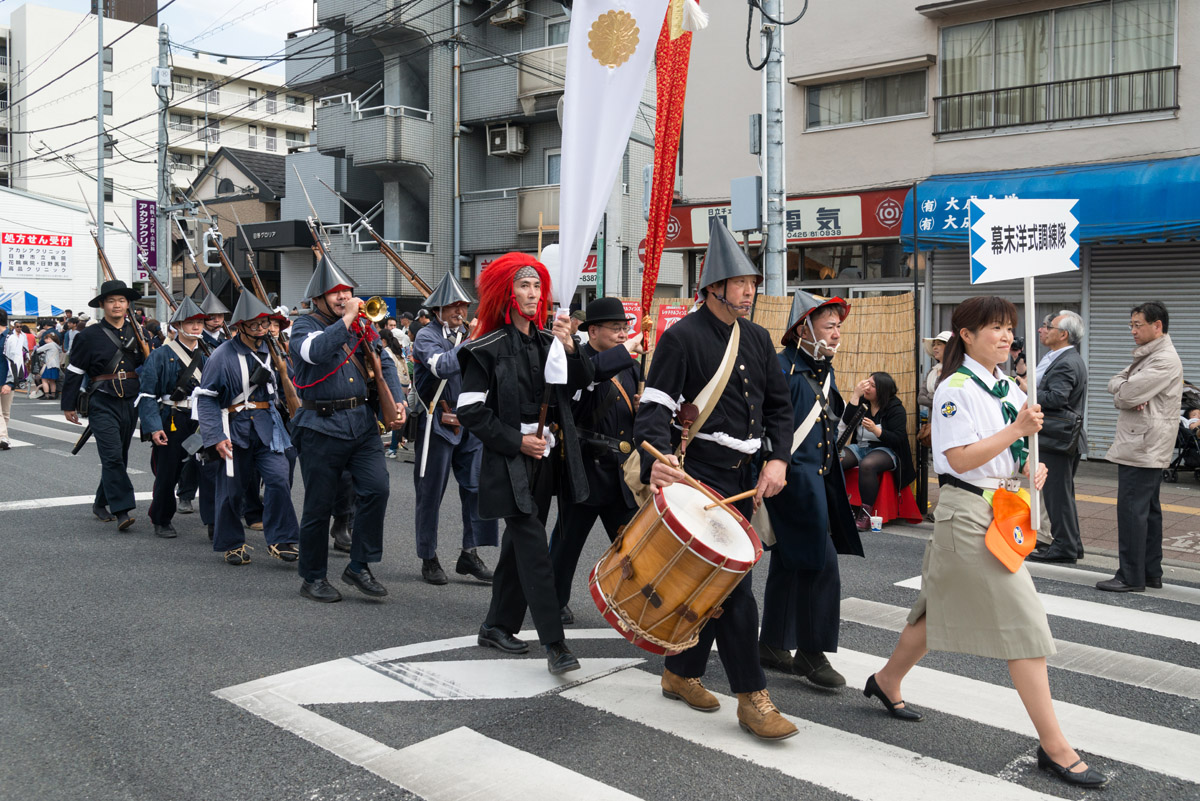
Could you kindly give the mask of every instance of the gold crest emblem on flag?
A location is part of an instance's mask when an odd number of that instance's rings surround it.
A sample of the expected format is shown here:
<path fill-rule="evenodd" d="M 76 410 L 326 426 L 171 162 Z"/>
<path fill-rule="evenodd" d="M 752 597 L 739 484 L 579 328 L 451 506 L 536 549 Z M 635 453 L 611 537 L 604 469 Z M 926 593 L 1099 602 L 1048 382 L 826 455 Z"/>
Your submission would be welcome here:
<path fill-rule="evenodd" d="M 606 67 L 615 68 L 625 63 L 635 53 L 639 40 L 639 30 L 635 19 L 628 12 L 613 10 L 600 15 L 592 25 L 588 35 L 590 51 L 597 62 Z"/>

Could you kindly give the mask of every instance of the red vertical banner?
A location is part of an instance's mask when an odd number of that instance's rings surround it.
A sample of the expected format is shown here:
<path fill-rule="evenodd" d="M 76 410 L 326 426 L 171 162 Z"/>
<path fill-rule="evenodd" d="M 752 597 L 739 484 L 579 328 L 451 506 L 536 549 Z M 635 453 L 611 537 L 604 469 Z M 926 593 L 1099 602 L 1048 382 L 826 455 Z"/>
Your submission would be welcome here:
<path fill-rule="evenodd" d="M 671 11 L 668 7 L 667 15 L 658 41 L 656 53 L 656 85 L 657 86 L 653 175 L 646 240 L 641 309 L 643 318 L 648 317 L 654 297 L 672 204 L 676 171 L 676 164 L 682 124 L 692 34 L 686 31 L 676 39 L 671 39 Z"/>

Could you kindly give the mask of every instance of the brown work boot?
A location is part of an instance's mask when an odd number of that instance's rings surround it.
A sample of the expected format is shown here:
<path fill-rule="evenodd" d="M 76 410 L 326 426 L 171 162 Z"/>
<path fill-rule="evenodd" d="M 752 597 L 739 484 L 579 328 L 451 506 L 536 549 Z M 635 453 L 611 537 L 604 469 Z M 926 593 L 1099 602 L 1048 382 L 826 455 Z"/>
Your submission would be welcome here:
<path fill-rule="evenodd" d="M 781 715 L 769 697 L 768 693 L 765 689 L 748 693 L 739 693 L 737 715 L 741 728 L 760 739 L 769 740 L 780 740 L 788 738 L 798 733 L 797 727 Z"/>
<path fill-rule="evenodd" d="M 673 700 L 681 700 L 693 709 L 704 712 L 714 712 L 718 710 L 720 705 L 718 699 L 704 688 L 699 678 L 683 678 L 664 668 L 661 684 L 663 696 Z"/>

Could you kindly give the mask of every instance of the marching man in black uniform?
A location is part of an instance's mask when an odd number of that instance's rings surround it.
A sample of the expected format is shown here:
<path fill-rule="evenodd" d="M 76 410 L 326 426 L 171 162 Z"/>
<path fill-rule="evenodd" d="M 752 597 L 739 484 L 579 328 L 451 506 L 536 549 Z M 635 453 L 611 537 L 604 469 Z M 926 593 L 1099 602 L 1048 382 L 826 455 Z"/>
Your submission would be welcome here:
<path fill-rule="evenodd" d="M 288 463 L 285 452 L 290 444 L 284 424 L 274 402 L 280 385 L 265 344 L 273 312 L 250 292 L 243 290 L 230 321 L 237 334 L 217 348 L 207 360 L 200 385 L 194 393 L 203 445 L 220 458 L 216 482 L 216 511 L 213 546 L 215 552 L 224 552 L 224 562 L 236 566 L 250 563 L 241 516 L 243 504 L 248 494 L 256 491 L 260 476 L 264 486 L 264 531 L 270 555 L 289 563 L 297 560 L 298 525 L 291 498 Z"/>
<path fill-rule="evenodd" d="M 565 641 L 544 525 L 555 492 L 565 492 L 564 503 L 578 503 L 586 497 L 587 487 L 575 427 L 569 408 L 570 395 L 588 385 L 593 375 L 591 361 L 581 358 L 565 317 L 554 320 L 553 333 L 541 329 L 551 298 L 550 278 L 544 265 L 526 254 L 510 253 L 490 263 L 478 281 L 480 304 L 473 338 L 458 354 L 464 380 L 457 408 L 460 421 L 483 442 L 478 513 L 486 519 L 505 518 L 505 528 L 494 578 L 491 606 L 478 634 L 478 644 L 512 653 L 527 653 L 529 644 L 517 638 L 528 607 L 553 675 L 580 668 Z M 566 359 L 551 361 L 556 338 L 566 352 Z M 567 383 L 549 383 L 554 377 Z"/>
<path fill-rule="evenodd" d="M 79 333 L 74 343 L 60 402 L 65 418 L 75 424 L 79 423 L 79 400 L 84 401 L 101 462 L 101 478 L 93 505 L 93 514 L 103 522 L 117 521 L 119 530 L 126 530 L 136 521 L 130 514 L 135 507 L 134 489 L 127 473 L 129 447 L 137 421 L 135 403 L 140 387 L 136 370 L 143 363 L 143 354 L 137 342 L 132 321 L 128 320 L 130 305 L 142 295 L 119 281 L 106 281 L 88 306 L 103 309 L 103 320 Z M 90 381 L 86 392 L 79 392 L 85 375 Z"/>
<path fill-rule="evenodd" d="M 416 505 L 415 524 L 417 555 L 422 561 L 422 578 L 430 584 L 443 585 L 449 581 L 437 558 L 439 511 L 451 470 L 458 481 L 463 528 L 460 554 L 455 567 L 457 574 L 470 575 L 481 581 L 492 582 L 493 576 L 477 553 L 478 546 L 496 546 L 499 540 L 497 521 L 480 519 L 478 511 L 478 491 L 482 444 L 471 432 L 463 430 L 453 411 L 457 404 L 462 384 L 458 353 L 468 340 L 470 333 L 465 321 L 470 298 L 449 271 L 425 302 L 435 315 L 434 321 L 422 328 L 412 346 L 415 367 L 414 379 L 422 407 L 415 450 L 418 457 L 413 466 Z"/>
<path fill-rule="evenodd" d="M 865 555 L 849 502 L 836 444 L 839 419 L 846 408 L 837 388 L 831 361 L 840 343 L 840 328 L 851 307 L 840 298 L 825 299 L 797 289 L 778 360 L 789 386 L 794 413 L 787 441 L 790 453 L 787 486 L 766 504 L 776 539 L 770 560 L 763 605 L 760 657 L 762 665 L 794 673 L 827 690 L 845 686 L 845 678 L 833 668 L 825 654 L 838 650 L 841 592 L 838 554 Z"/>
<path fill-rule="evenodd" d="M 176 513 L 176 488 L 186 464 L 196 460 L 186 451 L 184 442 L 198 430 L 198 423 L 191 418 L 192 392 L 199 386 L 206 357 L 198 342 L 207 315 L 189 298 L 185 297 L 169 322 L 177 331 L 176 337 L 151 353 L 140 373 L 141 392 L 137 401 L 142 430 L 152 441 L 151 466 L 155 479 L 152 501 L 148 513 L 157 536 L 169 539 L 178 535 L 171 521 Z M 216 461 L 205 464 L 199 471 L 201 519 L 210 528 L 213 523 Z"/>
<path fill-rule="evenodd" d="M 385 381 L 393 396 L 399 426 L 404 422 L 407 409 L 390 356 L 382 349 L 373 325 L 359 313 L 364 301 L 352 295 L 357 284 L 323 255 L 306 289 L 305 297 L 312 299 L 312 313 L 299 317 L 293 326 L 289 346 L 295 372 L 295 384 L 302 403 L 291 425 L 306 493 L 301 524 L 299 572 L 303 582 L 300 592 L 305 597 L 325 603 L 340 601 L 342 595 L 326 579 L 330 531 L 336 488 L 345 470 L 351 474 L 356 501 L 349 563 L 341 579 L 372 598 L 387 596 L 387 589 L 373 577 L 369 565 L 381 561 L 384 517 L 389 496 L 389 479 L 375 410 L 368 401 L 376 391 L 369 381 L 367 365 L 377 353 L 382 362 L 380 380 Z"/>
<path fill-rule="evenodd" d="M 643 351 L 640 334 L 630 339 L 625 311 L 619 297 L 598 298 L 588 305 L 586 317 L 579 326 L 587 333 L 588 341 L 581 346 L 582 356 L 593 363 L 594 377 L 572 402 L 572 411 L 581 441 L 589 494 L 581 504 L 562 504 L 550 549 L 561 616 L 564 623 L 574 623 L 574 616 L 568 605 L 571 589 L 579 558 L 592 527 L 600 519 L 611 542 L 637 509 L 636 501 L 623 479 L 623 464 L 632 452 L 639 365 L 634 357 Z"/>
<path fill-rule="evenodd" d="M 757 496 L 738 502 L 735 507 L 749 520 L 755 504 L 778 493 L 784 487 L 791 432 L 791 403 L 767 330 L 749 321 L 760 275 L 718 217 L 713 219 L 703 278 L 703 305 L 663 333 L 652 361 L 635 426 L 635 442 L 647 441 L 665 454 L 674 451 L 673 418 L 680 409 L 679 398 L 699 409 L 684 453 L 683 470 L 726 497 L 757 487 Z M 758 738 L 776 740 L 792 736 L 798 731 L 772 704 L 758 657 L 758 609 L 748 572 L 723 604 L 723 615 L 710 620 L 700 632 L 698 644 L 678 655 L 667 657 L 662 681 L 663 695 L 701 711 L 715 711 L 720 703 L 701 683 L 714 640 L 732 690 L 738 697 L 737 717 L 741 726 Z M 684 479 L 684 474 L 643 453 L 641 460 L 642 481 L 660 488 Z M 754 464 L 766 441 L 770 446 L 756 480 Z"/>

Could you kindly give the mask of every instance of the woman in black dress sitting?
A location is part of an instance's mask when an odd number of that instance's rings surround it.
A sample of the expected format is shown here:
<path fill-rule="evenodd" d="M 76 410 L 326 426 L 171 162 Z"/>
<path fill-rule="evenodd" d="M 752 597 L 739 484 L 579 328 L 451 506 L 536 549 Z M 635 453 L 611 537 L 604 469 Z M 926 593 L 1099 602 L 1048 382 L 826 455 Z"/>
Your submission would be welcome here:
<path fill-rule="evenodd" d="M 887 372 L 876 372 L 857 384 L 848 401 L 843 417 L 843 425 L 851 431 L 850 443 L 842 449 L 841 462 L 844 471 L 858 466 L 858 486 L 862 507 L 854 507 L 857 527 L 864 531 L 869 528 L 883 473 L 890 470 L 898 470 L 895 485 L 897 490 L 910 484 L 916 477 L 907 430 L 907 413 L 898 397 L 895 380 Z"/>

